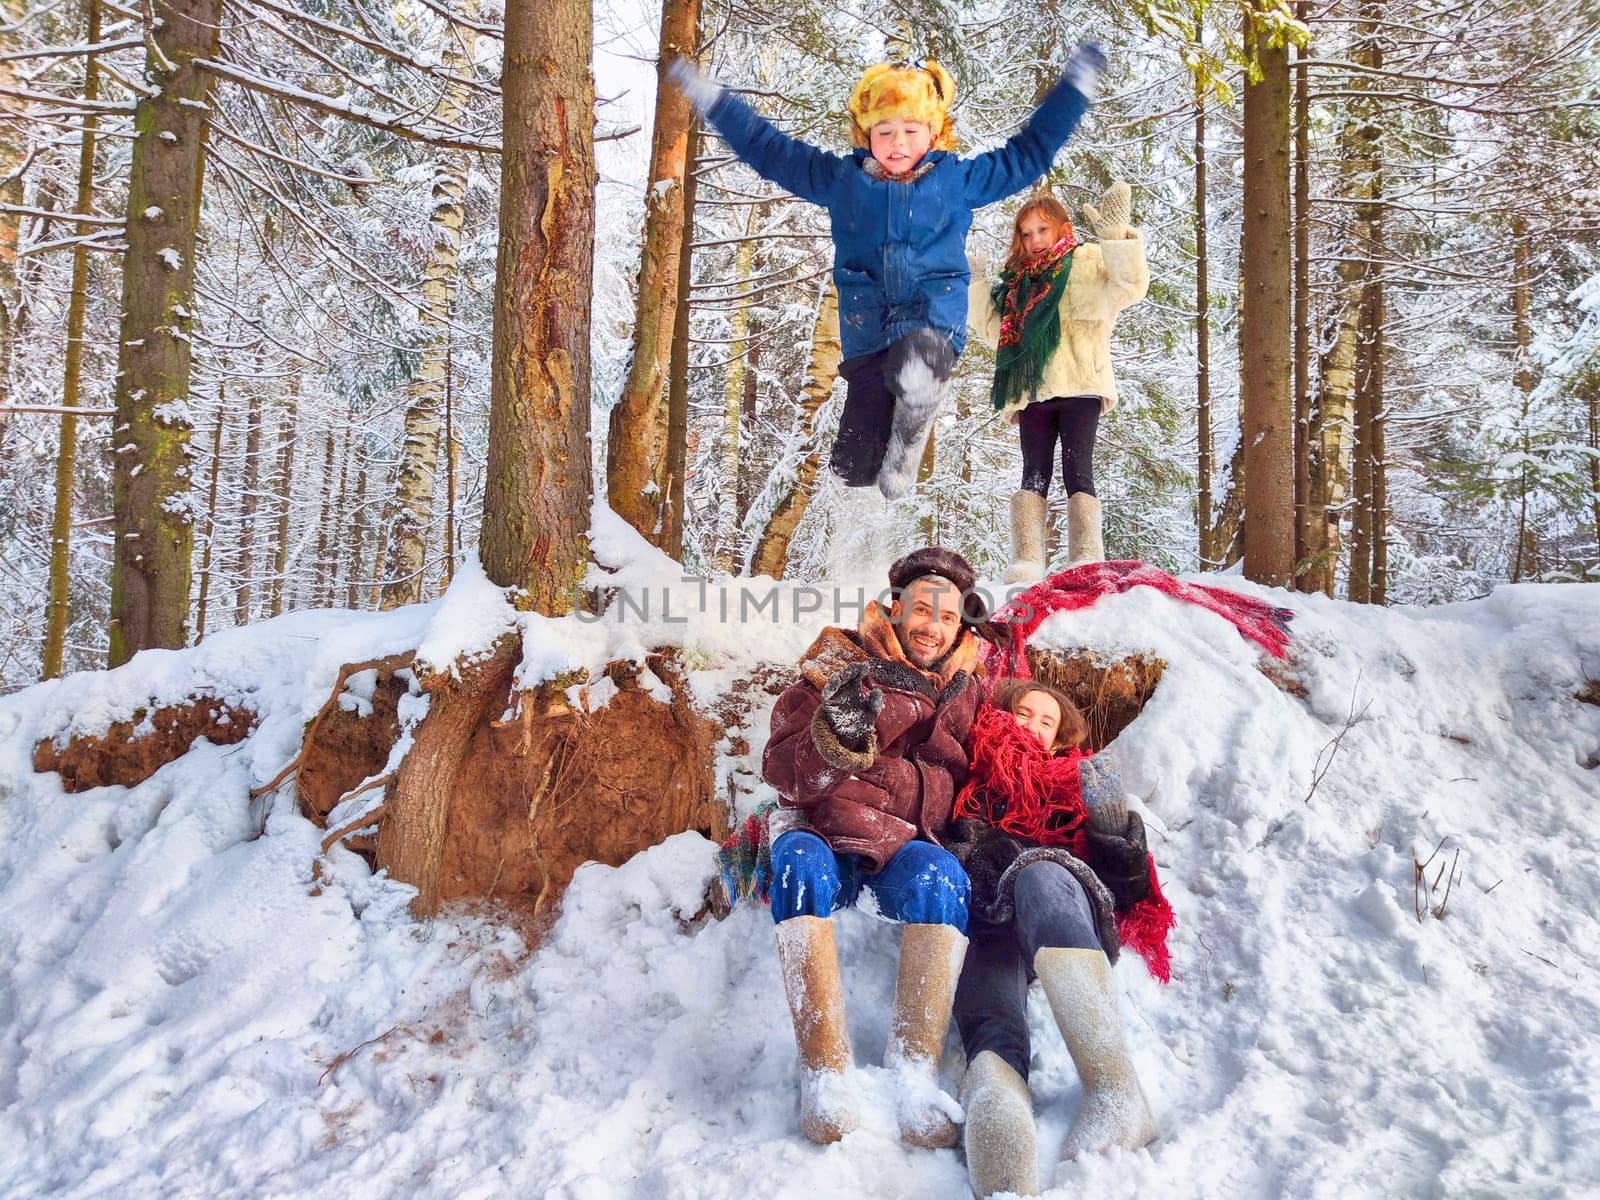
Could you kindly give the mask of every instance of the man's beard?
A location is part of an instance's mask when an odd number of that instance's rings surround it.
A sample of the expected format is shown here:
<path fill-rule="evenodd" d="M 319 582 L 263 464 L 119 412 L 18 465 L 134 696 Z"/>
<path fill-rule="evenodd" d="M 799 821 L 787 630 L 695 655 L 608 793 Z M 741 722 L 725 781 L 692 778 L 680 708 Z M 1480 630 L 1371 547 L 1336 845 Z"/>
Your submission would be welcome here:
<path fill-rule="evenodd" d="M 926 664 L 918 662 L 911 649 L 902 642 L 902 647 L 911 663 L 920 670 L 941 674 L 943 667 L 959 647 L 968 632 L 967 628 L 963 626 L 947 648 Z"/>

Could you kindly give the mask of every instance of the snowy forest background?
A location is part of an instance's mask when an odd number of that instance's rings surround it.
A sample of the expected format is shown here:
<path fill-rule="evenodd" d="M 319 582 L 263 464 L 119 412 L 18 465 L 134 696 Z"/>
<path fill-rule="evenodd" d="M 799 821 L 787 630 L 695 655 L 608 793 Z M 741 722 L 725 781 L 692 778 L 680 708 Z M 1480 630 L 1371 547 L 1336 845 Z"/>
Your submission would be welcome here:
<path fill-rule="evenodd" d="M 191 432 L 182 503 L 193 520 L 189 639 L 305 606 L 375 607 L 435 596 L 476 540 L 486 489 L 498 214 L 502 3 L 486 0 L 226 0 L 208 105 L 187 394 L 166 415 Z M 1484 595 L 1499 580 L 1600 580 L 1600 2 L 1593 0 L 1340 0 L 1262 8 L 1296 46 L 1293 159 L 1305 169 L 1297 208 L 1296 397 L 1322 420 L 1299 456 L 1324 487 L 1342 537 L 1300 583 L 1371 602 L 1425 603 Z M 1173 571 L 1226 568 L 1237 561 L 1240 322 L 1243 55 L 1238 5 L 1147 0 L 1134 6 L 922 0 L 897 5 L 707 0 L 700 16 L 702 63 L 793 132 L 841 151 L 849 146 L 842 102 L 862 67 L 889 54 L 936 56 L 957 78 L 956 127 L 968 151 L 996 144 L 1017 127 L 1077 40 L 1100 40 L 1111 62 L 1099 103 L 1059 160 L 1052 183 L 1074 208 L 1116 177 L 1130 181 L 1151 261 L 1152 294 L 1121 321 L 1113 343 L 1123 400 L 1102 428 L 1096 466 L 1111 557 L 1141 558 Z M 115 437 L 113 423 L 133 122 L 154 40 L 149 0 L 0 0 L 0 692 L 106 662 L 111 614 Z M 827 336 L 829 245 L 825 213 L 777 193 L 705 136 L 696 156 L 687 336 L 669 372 L 688 397 L 682 561 L 688 570 L 816 576 L 826 568 L 839 497 L 816 482 L 843 390 L 810 389 Z M 625 386 L 633 348 L 662 10 L 646 3 L 595 4 L 596 166 L 590 419 L 596 494 L 604 495 L 609 414 Z M 1019 471 L 1014 429 L 987 415 L 988 362 L 976 346 L 963 360 L 956 402 L 941 418 L 924 483 L 898 513 L 906 536 L 942 540 L 997 575 L 1007 552 L 1004 506 Z M 45 660 L 53 533 L 62 479 L 70 482 L 70 536 L 58 561 L 67 617 L 59 668 Z M 1015 200 L 980 214 L 972 248 L 1000 260 Z M 771 542 L 784 511 L 801 514 L 773 562 Z M 582 0 L 549 0 L 564 19 L 589 20 Z"/>

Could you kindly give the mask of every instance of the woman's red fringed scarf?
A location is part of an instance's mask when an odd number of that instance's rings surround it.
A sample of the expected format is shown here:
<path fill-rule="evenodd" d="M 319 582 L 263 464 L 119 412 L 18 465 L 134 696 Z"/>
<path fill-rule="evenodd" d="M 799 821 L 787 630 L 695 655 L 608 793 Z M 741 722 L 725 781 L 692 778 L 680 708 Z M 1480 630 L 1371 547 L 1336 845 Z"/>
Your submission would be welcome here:
<path fill-rule="evenodd" d="M 1080 789 L 1079 764 L 1087 755 L 1076 749 L 1052 756 L 1006 712 L 984 704 L 974 720 L 969 780 L 956 799 L 954 816 L 978 819 L 1037 845 L 1061 848 L 1088 862 L 1087 816 Z M 1149 860 L 1150 890 L 1145 899 L 1115 916 L 1120 943 L 1139 954 L 1154 977 L 1166 984 L 1170 979 L 1170 955 L 1165 941 L 1175 922 L 1175 914 L 1161 891 L 1153 857 Z"/>
<path fill-rule="evenodd" d="M 995 614 L 993 622 L 1009 626 L 1012 634 L 1007 650 L 985 643 L 989 675 L 1032 678 L 1024 650 L 1028 639 L 1050 614 L 1087 608 L 1106 595 L 1123 592 L 1137 586 L 1149 586 L 1173 597 L 1202 607 L 1230 621 L 1246 637 L 1275 658 L 1283 658 L 1289 639 L 1287 626 L 1294 612 L 1227 589 L 1183 582 L 1157 568 L 1132 560 L 1088 563 L 1056 573 L 1021 594 Z"/>

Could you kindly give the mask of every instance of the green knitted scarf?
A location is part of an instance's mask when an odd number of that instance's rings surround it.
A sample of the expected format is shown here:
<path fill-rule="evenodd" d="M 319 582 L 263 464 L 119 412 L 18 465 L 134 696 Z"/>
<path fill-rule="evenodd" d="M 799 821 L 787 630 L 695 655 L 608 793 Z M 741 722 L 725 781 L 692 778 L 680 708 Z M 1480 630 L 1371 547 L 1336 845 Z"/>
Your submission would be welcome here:
<path fill-rule="evenodd" d="M 1059 306 L 1069 278 L 1075 239 L 1069 234 L 1035 258 L 1002 273 L 1001 280 L 992 290 L 992 299 L 1001 317 L 991 402 L 997 412 L 1026 396 L 1028 403 L 1036 399 L 1046 366 L 1060 345 L 1061 329 Z"/>

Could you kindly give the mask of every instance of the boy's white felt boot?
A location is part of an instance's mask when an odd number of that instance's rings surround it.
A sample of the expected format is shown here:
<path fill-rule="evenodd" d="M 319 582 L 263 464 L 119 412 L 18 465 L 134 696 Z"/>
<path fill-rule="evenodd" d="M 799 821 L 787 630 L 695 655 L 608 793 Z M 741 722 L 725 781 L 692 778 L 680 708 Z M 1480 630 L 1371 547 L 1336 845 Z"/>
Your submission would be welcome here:
<path fill-rule="evenodd" d="M 1075 492 L 1068 499 L 1068 566 L 1104 561 L 1105 555 L 1102 534 L 1102 507 L 1097 497 L 1086 492 Z"/>
<path fill-rule="evenodd" d="M 930 330 L 920 330 L 905 337 L 893 375 L 887 382 L 895 400 L 889 437 L 877 479 L 879 490 L 886 499 L 895 500 L 906 494 L 913 486 L 937 412 L 951 385 L 950 372 L 954 359 L 947 340 Z"/>
<path fill-rule="evenodd" d="M 965 1113 L 964 1148 L 972 1189 L 980 1200 L 1002 1192 L 1032 1197 L 1040 1191 L 1035 1123 L 1030 1089 L 1015 1069 L 995 1052 L 986 1050 L 979 1053 L 969 1066 L 961 1089 L 961 1102 Z"/>
<path fill-rule="evenodd" d="M 1010 503 L 1010 518 L 1012 561 L 1002 577 L 1005 583 L 1033 583 L 1043 578 L 1046 573 L 1045 550 L 1047 531 L 1047 511 L 1045 498 L 1028 489 L 1020 489 L 1012 495 Z"/>
<path fill-rule="evenodd" d="M 954 1147 L 960 1135 L 961 1110 L 958 1102 L 939 1087 L 939 1064 L 952 1010 L 955 987 L 965 956 L 967 938 L 951 925 L 919 923 L 904 925 L 890 1038 L 884 1065 L 895 1074 L 896 1110 L 903 1142 L 926 1149 Z"/>
<path fill-rule="evenodd" d="M 1148 1145 L 1157 1135 L 1154 1119 L 1133 1067 L 1110 982 L 1110 965 L 1102 950 L 1047 948 L 1038 950 L 1033 964 L 1079 1075 L 1083 1091 L 1082 1105 L 1064 1143 L 1062 1157 L 1069 1160 L 1085 1153 L 1100 1153 L 1116 1145 L 1132 1150 Z"/>
<path fill-rule="evenodd" d="M 800 1070 L 800 1126 L 807 1139 L 820 1144 L 834 1143 L 856 1128 L 859 1121 L 845 1080 L 851 1057 L 832 920 L 813 916 L 797 916 L 776 924 L 776 941 L 783 983 L 795 1030 Z"/>

